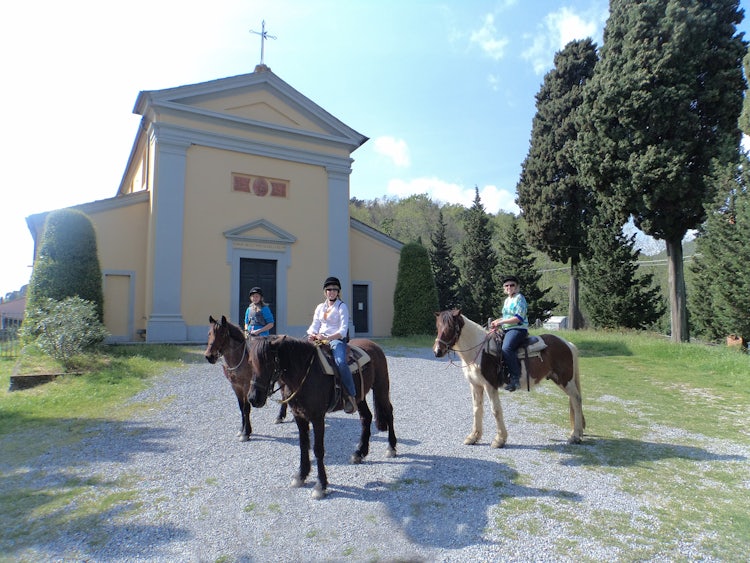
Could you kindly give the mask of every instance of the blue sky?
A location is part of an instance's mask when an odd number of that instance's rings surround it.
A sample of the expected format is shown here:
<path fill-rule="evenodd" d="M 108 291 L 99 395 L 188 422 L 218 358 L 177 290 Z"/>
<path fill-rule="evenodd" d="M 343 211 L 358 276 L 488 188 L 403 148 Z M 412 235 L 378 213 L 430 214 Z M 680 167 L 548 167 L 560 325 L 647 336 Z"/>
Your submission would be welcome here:
<path fill-rule="evenodd" d="M 350 195 L 368 199 L 425 193 L 436 201 L 470 205 L 477 186 L 487 212 L 518 211 L 514 201 L 521 164 L 527 153 L 536 95 L 546 72 L 552 68 L 554 55 L 570 40 L 591 37 L 599 46 L 608 13 L 608 0 L 376 0 L 152 0 L 145 5 L 117 0 L 11 1 L 4 7 L 0 41 L 4 81 L 0 101 L 4 110 L 2 216 L 0 223 L 0 295 L 20 288 L 30 278 L 33 244 L 24 219 L 26 215 L 115 196 L 140 119 L 132 110 L 139 91 L 168 88 L 252 72 L 261 55 L 260 31 L 263 20 L 270 38 L 265 42 L 265 63 L 282 79 L 370 140 L 355 152 Z M 748 32 L 747 20 L 739 28 Z"/>

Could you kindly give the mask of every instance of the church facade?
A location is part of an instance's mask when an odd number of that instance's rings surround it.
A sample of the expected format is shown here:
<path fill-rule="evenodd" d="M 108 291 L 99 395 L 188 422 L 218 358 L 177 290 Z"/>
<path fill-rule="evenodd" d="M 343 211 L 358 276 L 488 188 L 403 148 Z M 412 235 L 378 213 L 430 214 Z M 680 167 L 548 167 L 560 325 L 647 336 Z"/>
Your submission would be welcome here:
<path fill-rule="evenodd" d="M 348 216 L 352 153 L 368 139 L 337 119 L 260 64 L 253 73 L 139 94 L 133 111 L 142 117 L 120 186 L 113 198 L 78 205 L 94 222 L 104 289 L 104 319 L 112 341 L 205 342 L 209 314 L 241 323 L 251 287 L 260 286 L 276 320 L 275 332 L 301 336 L 309 325 L 315 305 L 323 300 L 322 281 L 332 275 L 342 280 L 342 298 L 349 305 L 353 323 L 352 336 L 382 337 L 390 335 L 393 298 L 402 244 Z M 43 233 L 46 212 L 26 218 L 37 249 Z"/>

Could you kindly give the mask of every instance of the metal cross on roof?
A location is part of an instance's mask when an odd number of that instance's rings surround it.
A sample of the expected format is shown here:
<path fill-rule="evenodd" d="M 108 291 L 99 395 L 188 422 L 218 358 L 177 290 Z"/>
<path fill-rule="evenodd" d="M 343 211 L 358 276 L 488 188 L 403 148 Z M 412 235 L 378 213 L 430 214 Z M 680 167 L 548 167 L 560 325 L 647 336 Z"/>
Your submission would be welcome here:
<path fill-rule="evenodd" d="M 277 36 L 268 35 L 265 29 L 265 22 L 263 19 L 262 24 L 262 28 L 261 32 L 255 31 L 251 29 L 250 33 L 256 34 L 261 36 L 261 55 L 260 64 L 264 66 L 264 43 L 266 39 L 277 39 Z"/>

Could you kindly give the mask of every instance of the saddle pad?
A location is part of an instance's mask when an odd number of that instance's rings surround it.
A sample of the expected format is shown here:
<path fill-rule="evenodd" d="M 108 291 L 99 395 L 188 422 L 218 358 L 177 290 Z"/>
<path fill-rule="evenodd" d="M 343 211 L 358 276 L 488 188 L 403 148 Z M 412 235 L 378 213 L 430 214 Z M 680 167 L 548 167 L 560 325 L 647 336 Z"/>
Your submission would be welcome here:
<path fill-rule="evenodd" d="M 360 370 L 370 361 L 370 357 L 362 348 L 349 345 L 347 347 L 347 364 L 352 372 L 354 373 Z M 335 366 L 332 358 L 329 353 L 324 352 L 323 347 L 318 345 L 317 350 L 318 356 L 325 373 L 329 375 L 335 375 Z"/>
<path fill-rule="evenodd" d="M 548 347 L 547 346 L 543 339 L 537 336 L 529 336 L 521 347 L 518 348 L 517 352 L 517 356 L 522 359 L 526 357 L 528 351 L 528 357 L 539 356 L 541 351 Z M 489 339 L 486 345 L 485 351 L 490 354 L 496 356 L 498 355 L 498 349 L 496 339 Z"/>

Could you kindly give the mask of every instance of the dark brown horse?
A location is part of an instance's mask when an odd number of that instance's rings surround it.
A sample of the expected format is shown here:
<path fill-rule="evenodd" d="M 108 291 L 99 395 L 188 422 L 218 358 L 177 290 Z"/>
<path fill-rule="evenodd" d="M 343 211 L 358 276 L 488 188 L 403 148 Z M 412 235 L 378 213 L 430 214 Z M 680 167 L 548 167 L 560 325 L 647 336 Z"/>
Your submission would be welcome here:
<path fill-rule="evenodd" d="M 279 336 L 254 342 L 250 352 L 253 376 L 249 398 L 254 407 L 261 407 L 265 405 L 269 391 L 278 383 L 285 386 L 286 400 L 291 407 L 299 432 L 300 462 L 299 469 L 292 482 L 292 486 L 299 487 L 303 485 L 311 470 L 310 453 L 310 422 L 314 433 L 314 454 L 316 458 L 318 481 L 313 491 L 313 497 L 319 499 L 326 495 L 328 483 L 324 462 L 325 414 L 331 410 L 342 410 L 342 402 L 336 393 L 334 377 L 326 373 L 319 359 L 316 346 L 308 341 L 285 336 Z M 396 437 L 393 425 L 393 408 L 389 397 L 390 384 L 387 360 L 382 348 L 373 341 L 365 339 L 352 339 L 349 345 L 363 349 L 371 360 L 360 369 L 353 372 L 361 429 L 359 445 L 349 461 L 360 464 L 369 452 L 370 428 L 373 417 L 366 400 L 367 393 L 372 389 L 376 424 L 378 431 L 388 431 L 389 446 L 386 455 L 393 458 L 396 454 Z"/>
<path fill-rule="evenodd" d="M 248 350 L 249 344 L 242 329 L 238 326 L 228 321 L 224 315 L 219 322 L 210 315 L 209 319 L 208 344 L 204 355 L 209 363 L 214 364 L 222 357 L 224 374 L 230 383 L 238 401 L 242 421 L 240 429 L 237 434 L 243 442 L 249 440 L 249 436 L 252 432 L 251 419 L 251 405 L 248 398 L 252 376 L 251 366 L 248 360 Z M 286 416 L 287 407 L 283 403 L 275 422 L 282 422 Z"/>
<path fill-rule="evenodd" d="M 492 412 L 496 421 L 497 433 L 491 444 L 492 447 L 503 447 L 507 440 L 507 430 L 505 426 L 499 397 L 498 388 L 502 382 L 498 374 L 496 358 L 501 357 L 499 351 L 493 351 L 488 331 L 466 317 L 457 308 L 436 313 L 437 335 L 433 350 L 436 357 L 443 357 L 450 349 L 461 357 L 464 375 L 471 386 L 474 417 L 472 432 L 464 439 L 464 444 L 475 444 L 482 437 L 483 405 L 483 395 L 485 390 L 490 400 Z M 521 358 L 521 389 L 530 389 L 545 379 L 551 379 L 569 398 L 569 414 L 572 430 L 567 443 L 581 443 L 585 421 L 583 414 L 577 350 L 573 344 L 555 335 L 543 334 L 538 337 L 547 345 L 538 354 L 525 360 Z"/>

